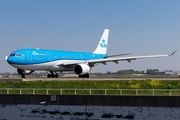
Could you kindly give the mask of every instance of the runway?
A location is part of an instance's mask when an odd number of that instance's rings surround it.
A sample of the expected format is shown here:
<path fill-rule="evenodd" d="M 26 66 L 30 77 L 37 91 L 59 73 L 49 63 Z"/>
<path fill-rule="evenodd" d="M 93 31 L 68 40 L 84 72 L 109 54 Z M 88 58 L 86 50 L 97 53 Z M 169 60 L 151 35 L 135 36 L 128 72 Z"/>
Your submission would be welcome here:
<path fill-rule="evenodd" d="M 180 80 L 180 78 L 26 78 L 22 80 L 27 81 L 25 80 L 30 81 L 40 81 L 38 80 L 45 81 L 54 81 L 52 80 L 60 81 L 75 80 L 96 80 L 100 81 L 109 80 L 150 80 L 148 79 L 155 80 Z"/>
<path fill-rule="evenodd" d="M 12 82 L 27 81 L 71 81 L 80 80 L 78 81 L 85 80 L 95 80 L 99 81 L 110 80 L 180 80 L 180 78 L 22 78 L 24 79 L 20 78 L 0 78 L 0 82 Z"/>

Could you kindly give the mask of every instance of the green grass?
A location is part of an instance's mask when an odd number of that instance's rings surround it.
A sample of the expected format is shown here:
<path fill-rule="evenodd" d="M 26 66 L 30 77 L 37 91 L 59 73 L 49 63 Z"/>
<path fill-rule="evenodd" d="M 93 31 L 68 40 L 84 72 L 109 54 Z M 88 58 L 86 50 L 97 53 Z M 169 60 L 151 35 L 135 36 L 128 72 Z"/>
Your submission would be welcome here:
<path fill-rule="evenodd" d="M 1 82 L 0 84 L 0 88 L 31 88 L 38 89 L 36 88 L 46 89 L 135 89 L 133 90 L 123 90 L 122 93 L 124 95 L 136 95 L 136 89 L 167 89 L 171 90 L 176 89 L 180 89 L 180 81 L 176 81 L 156 80 L 124 80 L 120 81 L 116 80 L 96 81 L 87 81 L 83 80 L 79 81 L 78 80 L 76 81 L 34 81 L 14 82 Z M 108 95 L 120 95 L 121 91 L 119 90 L 107 90 L 106 93 Z M 91 94 L 97 95 L 101 94 L 105 94 L 105 90 L 91 90 Z M 151 95 L 154 93 L 151 91 L 144 91 L 138 90 L 138 95 Z M 169 95 L 169 91 L 156 91 L 155 90 L 154 95 Z M 90 94 L 90 90 L 77 90 L 75 94 Z M 62 92 L 59 90 L 48 90 L 48 94 L 59 94 Z M 63 90 L 63 94 L 74 94 L 76 90 Z M 24 94 L 32 94 L 34 90 L 22 90 L 21 93 Z M 46 94 L 47 92 L 46 90 L 37 90 L 36 89 L 35 94 Z M 10 95 L 11 94 L 18 94 L 21 92 L 18 90 L 9 90 Z M 180 95 L 180 91 L 173 91 L 172 90 L 171 95 Z M 6 94 L 8 92 L 5 90 L 0 90 L 1 95 L 2 94 Z"/>

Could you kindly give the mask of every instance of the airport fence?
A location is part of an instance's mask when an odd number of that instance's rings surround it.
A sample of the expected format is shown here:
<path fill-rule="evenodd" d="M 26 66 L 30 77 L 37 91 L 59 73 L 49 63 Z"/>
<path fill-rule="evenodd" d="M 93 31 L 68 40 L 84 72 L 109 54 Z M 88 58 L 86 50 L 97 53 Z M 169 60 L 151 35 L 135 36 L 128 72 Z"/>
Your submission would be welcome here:
<path fill-rule="evenodd" d="M 78 95 L 180 95 L 180 89 L 43 89 L 25 88 L 0 88 L 0 94 L 58 94 L 63 95 L 67 94 Z"/>

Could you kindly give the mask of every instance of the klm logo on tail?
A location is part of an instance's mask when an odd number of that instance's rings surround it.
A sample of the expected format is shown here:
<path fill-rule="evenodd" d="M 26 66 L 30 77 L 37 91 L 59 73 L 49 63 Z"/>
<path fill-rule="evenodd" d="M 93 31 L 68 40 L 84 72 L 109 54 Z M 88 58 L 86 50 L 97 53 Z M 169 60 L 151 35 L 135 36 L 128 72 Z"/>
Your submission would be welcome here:
<path fill-rule="evenodd" d="M 105 44 L 105 40 L 103 39 L 101 44 L 100 42 L 100 47 L 106 48 L 107 46 L 107 44 Z"/>
<path fill-rule="evenodd" d="M 96 54 L 106 54 L 107 49 L 108 45 L 107 46 L 108 40 L 109 30 L 107 29 L 105 29 L 103 34 L 100 40 L 96 49 L 93 53 Z"/>

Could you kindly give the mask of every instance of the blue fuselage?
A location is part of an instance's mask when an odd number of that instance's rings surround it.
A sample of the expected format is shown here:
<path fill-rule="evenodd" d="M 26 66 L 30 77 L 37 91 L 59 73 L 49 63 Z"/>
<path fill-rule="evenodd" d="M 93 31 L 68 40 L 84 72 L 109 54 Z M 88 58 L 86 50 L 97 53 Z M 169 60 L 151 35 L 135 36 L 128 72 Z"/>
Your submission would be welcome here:
<path fill-rule="evenodd" d="M 104 56 L 104 54 L 98 54 L 82 52 L 73 52 L 69 51 L 51 50 L 33 49 L 20 49 L 22 50 L 18 50 L 11 53 L 7 60 L 9 64 L 13 65 L 15 67 L 19 65 L 21 65 L 20 69 L 22 66 L 23 65 L 28 65 L 43 64 L 45 63 L 47 65 L 49 63 L 56 63 L 62 61 L 71 61 L 88 60 L 99 59 L 103 59 Z M 33 67 L 36 69 L 37 69 L 37 67 Z M 105 54 L 106 57 L 108 55 L 106 54 Z M 34 69 L 32 68 L 30 67 L 30 69 Z M 41 66 L 42 68 L 42 65 Z"/>

